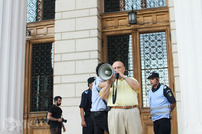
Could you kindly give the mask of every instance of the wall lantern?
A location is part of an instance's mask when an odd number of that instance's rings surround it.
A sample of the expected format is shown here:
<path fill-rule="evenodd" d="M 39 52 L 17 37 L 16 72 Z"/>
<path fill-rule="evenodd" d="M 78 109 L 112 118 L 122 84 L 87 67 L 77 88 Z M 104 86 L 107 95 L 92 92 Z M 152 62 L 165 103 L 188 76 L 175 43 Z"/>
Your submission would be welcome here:
<path fill-rule="evenodd" d="M 129 12 L 128 14 L 128 18 L 129 24 L 136 24 L 137 22 L 137 12 L 135 11 L 133 11 L 133 5 L 132 7 L 132 12 Z"/>

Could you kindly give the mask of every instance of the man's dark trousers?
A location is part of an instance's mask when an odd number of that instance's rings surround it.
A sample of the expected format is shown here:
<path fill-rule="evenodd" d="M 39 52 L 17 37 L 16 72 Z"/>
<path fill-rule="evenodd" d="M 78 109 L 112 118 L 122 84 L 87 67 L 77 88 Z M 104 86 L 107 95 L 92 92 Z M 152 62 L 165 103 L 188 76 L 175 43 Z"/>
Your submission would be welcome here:
<path fill-rule="evenodd" d="M 104 130 L 108 132 L 109 133 L 108 127 L 107 116 L 107 112 L 105 111 L 100 111 L 96 112 L 92 112 L 91 114 L 91 117 L 93 121 L 94 125 L 94 134 L 103 134 L 104 132 Z"/>
<path fill-rule="evenodd" d="M 166 118 L 164 118 L 154 121 L 154 130 L 155 134 L 170 134 L 171 132 L 171 126 L 170 119 Z"/>
<path fill-rule="evenodd" d="M 87 126 L 88 127 L 83 127 L 83 134 L 94 134 L 94 125 L 92 120 L 90 116 L 84 116 Z"/>
<path fill-rule="evenodd" d="M 50 129 L 51 134 L 61 134 L 61 127 L 55 127 L 53 128 Z"/>

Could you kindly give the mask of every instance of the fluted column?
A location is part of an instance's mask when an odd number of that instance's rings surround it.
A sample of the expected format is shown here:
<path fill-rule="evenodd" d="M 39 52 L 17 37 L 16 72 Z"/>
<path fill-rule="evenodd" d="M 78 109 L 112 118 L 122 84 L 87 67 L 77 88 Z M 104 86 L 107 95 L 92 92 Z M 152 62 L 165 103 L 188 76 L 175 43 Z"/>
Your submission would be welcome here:
<path fill-rule="evenodd" d="M 26 14 L 27 0 L 0 0 L 0 100 L 1 104 L 0 117 L 0 134 L 23 134 L 23 109 L 24 87 L 24 79 L 25 53 L 26 19 Z"/>
<path fill-rule="evenodd" d="M 202 105 L 201 107 L 202 101 L 202 84 L 201 86 L 202 80 L 202 59 L 201 61 L 202 53 L 202 24 L 201 26 L 202 20 L 202 6 L 201 0 L 174 0 L 175 12 L 176 26 L 177 40 L 178 52 L 179 62 L 180 80 L 181 94 L 181 98 L 182 110 L 180 114 L 182 115 L 181 123 L 181 134 L 202 134 Z"/>

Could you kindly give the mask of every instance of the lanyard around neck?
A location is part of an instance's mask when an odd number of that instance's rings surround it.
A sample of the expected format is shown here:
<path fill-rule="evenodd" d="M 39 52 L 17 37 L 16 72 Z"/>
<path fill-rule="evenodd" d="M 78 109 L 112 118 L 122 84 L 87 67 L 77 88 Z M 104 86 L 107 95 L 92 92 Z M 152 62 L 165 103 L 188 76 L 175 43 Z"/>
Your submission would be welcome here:
<path fill-rule="evenodd" d="M 116 89 L 114 94 L 114 82 L 113 85 L 113 91 L 112 98 L 113 104 L 115 104 L 117 95 L 117 90 L 118 80 L 117 78 L 116 85 Z"/>

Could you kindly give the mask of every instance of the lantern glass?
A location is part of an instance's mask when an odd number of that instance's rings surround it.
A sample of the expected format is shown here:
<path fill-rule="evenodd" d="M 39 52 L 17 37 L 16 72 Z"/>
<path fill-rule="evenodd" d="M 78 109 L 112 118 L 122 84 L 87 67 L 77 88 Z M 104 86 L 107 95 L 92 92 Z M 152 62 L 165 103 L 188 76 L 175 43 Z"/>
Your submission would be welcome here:
<path fill-rule="evenodd" d="M 132 11 L 134 12 L 129 12 L 128 15 L 129 24 L 136 24 L 137 22 L 137 12 L 136 12 Z"/>

